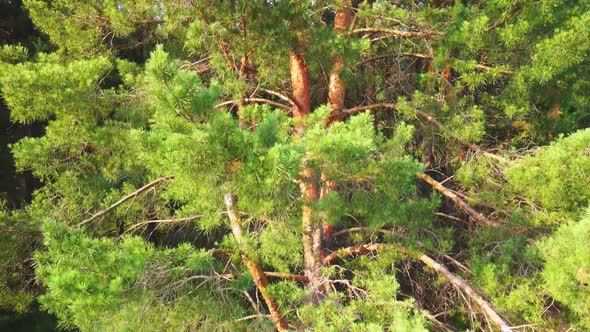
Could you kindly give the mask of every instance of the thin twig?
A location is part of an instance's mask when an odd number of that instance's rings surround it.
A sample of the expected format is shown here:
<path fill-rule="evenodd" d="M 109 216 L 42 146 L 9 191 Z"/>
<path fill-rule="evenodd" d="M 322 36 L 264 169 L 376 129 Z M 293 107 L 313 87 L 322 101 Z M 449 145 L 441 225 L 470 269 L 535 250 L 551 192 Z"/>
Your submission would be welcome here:
<path fill-rule="evenodd" d="M 276 91 L 265 88 L 260 88 L 259 90 L 275 96 L 287 102 L 291 105 L 294 106 L 295 104 L 293 100 L 286 95 Z"/>
<path fill-rule="evenodd" d="M 442 275 L 454 286 L 459 289 L 473 301 L 478 304 L 484 313 L 486 318 L 490 320 L 503 332 L 512 332 L 509 326 L 492 307 L 489 302 L 485 300 L 470 286 L 463 279 L 449 271 L 445 266 L 437 262 L 425 254 L 396 247 L 392 247 L 381 243 L 374 243 L 372 244 L 365 244 L 360 246 L 344 248 L 332 253 L 324 259 L 324 263 L 328 265 L 337 259 L 342 258 L 347 256 L 362 255 L 381 250 L 392 248 L 401 253 L 418 259 L 438 273 Z"/>
<path fill-rule="evenodd" d="M 191 216 L 182 218 L 172 219 L 152 220 L 141 222 L 133 225 L 129 228 L 122 234 L 124 234 L 133 230 L 140 227 L 150 224 L 172 223 L 176 223 L 180 222 L 189 221 L 200 218 L 203 216 L 201 215 L 193 215 L 195 216 Z"/>
<path fill-rule="evenodd" d="M 149 183 L 138 189 L 132 193 L 124 197 L 112 205 L 105 209 L 100 211 L 89 218 L 74 226 L 76 227 L 80 227 L 89 223 L 105 215 L 109 212 L 116 208 L 120 205 L 144 192 L 158 184 L 169 180 L 174 178 L 173 174 L 172 176 L 168 176 L 157 179 Z"/>
<path fill-rule="evenodd" d="M 439 32 L 435 31 L 405 31 L 383 28 L 358 28 L 349 32 L 353 34 L 376 33 L 380 33 L 390 35 L 397 37 L 421 37 L 419 38 L 430 37 L 439 35 L 443 35 Z"/>
<path fill-rule="evenodd" d="M 432 186 L 433 188 L 441 193 L 455 203 L 458 207 L 469 215 L 473 220 L 477 222 L 488 226 L 492 226 L 496 227 L 499 224 L 490 220 L 482 214 L 478 212 L 474 209 L 456 194 L 449 189 L 443 186 L 437 181 L 431 177 L 424 173 L 417 173 L 416 175 Z"/>
<path fill-rule="evenodd" d="M 264 314 L 254 314 L 256 315 L 252 315 L 240 318 L 240 319 L 235 320 L 235 322 L 239 322 L 251 319 L 260 318 L 270 318 L 271 316 L 272 315 Z"/>
<path fill-rule="evenodd" d="M 484 150 L 479 146 L 473 143 L 469 142 L 457 135 L 447 128 L 441 123 L 436 119 L 427 113 L 418 109 L 413 109 L 417 116 L 421 118 L 437 128 L 461 144 L 466 146 L 470 149 L 480 154 L 487 156 L 496 160 L 503 163 L 505 159 L 497 155 L 488 152 Z M 350 115 L 377 108 L 386 108 L 394 110 L 398 110 L 399 105 L 394 103 L 377 103 L 379 104 L 374 104 L 362 106 L 346 109 L 341 113 Z"/>
<path fill-rule="evenodd" d="M 229 105 L 236 105 L 240 103 L 240 102 L 248 104 L 253 103 L 265 103 L 287 111 L 291 111 L 291 107 L 268 99 L 255 97 L 253 98 L 245 98 L 238 100 L 232 100 L 223 102 L 216 105 L 215 104 L 215 108 L 218 108 Z"/>

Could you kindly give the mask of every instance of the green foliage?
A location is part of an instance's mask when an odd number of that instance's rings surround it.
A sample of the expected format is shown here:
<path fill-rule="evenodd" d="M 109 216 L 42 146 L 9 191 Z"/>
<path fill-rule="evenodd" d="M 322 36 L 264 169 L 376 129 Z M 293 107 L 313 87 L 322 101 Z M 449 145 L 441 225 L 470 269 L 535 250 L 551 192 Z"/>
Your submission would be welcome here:
<path fill-rule="evenodd" d="M 210 256 L 188 245 L 166 250 L 156 250 L 153 245 L 138 237 L 125 237 L 118 241 L 106 238 L 96 239 L 86 236 L 80 231 L 68 231 L 64 224 L 45 221 L 44 228 L 46 251 L 36 254 L 37 273 L 49 291 L 39 299 L 41 303 L 48 311 L 57 315 L 64 327 L 77 327 L 83 330 L 132 330 L 147 327 L 170 331 L 187 328 L 202 329 L 228 329 L 232 321 L 231 317 L 240 317 L 243 313 L 241 306 L 232 299 L 232 291 L 226 294 L 227 298 L 209 297 L 210 292 L 215 292 L 217 286 L 210 281 L 203 287 L 193 288 L 193 283 L 188 281 L 193 274 L 210 273 L 212 260 Z"/>
<path fill-rule="evenodd" d="M 12 311 L 20 314 L 27 311 L 36 294 L 36 292 L 28 285 L 27 276 L 33 273 L 31 264 L 27 261 L 39 244 L 38 234 L 36 232 L 35 225 L 28 220 L 26 215 L 20 211 L 9 213 L 3 205 L 0 214 L 0 289 L 2 295 L 0 298 L 0 309 L 4 311 Z"/>
<path fill-rule="evenodd" d="M 2 45 L 0 49 L 0 63 L 4 62 L 5 63 L 13 64 L 18 63 L 24 61 L 28 58 L 28 50 L 24 47 L 20 45 Z"/>
<path fill-rule="evenodd" d="M 544 207 L 561 213 L 578 212 L 587 206 L 590 201 L 590 188 L 586 185 L 590 180 L 590 130 L 586 129 L 555 141 L 550 146 L 543 148 L 535 155 L 525 157 L 509 167 L 506 172 L 509 183 L 519 193 L 539 203 Z"/>
<path fill-rule="evenodd" d="M 243 257 L 260 264 L 264 270 L 308 277 L 302 238 L 309 235 L 303 210 L 311 213 L 311 228 L 332 230 L 336 236 L 326 235 L 322 256 L 372 242 L 418 250 L 441 257 L 448 252 L 471 269 L 453 270 L 475 284 L 512 323 L 534 324 L 540 329 L 588 328 L 588 218 L 564 224 L 563 220 L 577 220 L 590 202 L 590 134 L 588 66 L 590 5 L 589 1 L 554 1 L 416 2 L 409 5 L 395 1 L 354 1 L 354 28 L 342 34 L 333 29 L 341 1 L 128 1 L 28 0 L 24 3 L 35 25 L 53 44 L 56 50 L 17 45 L 0 46 L 0 91 L 15 124 L 43 123 L 44 135 L 22 139 L 11 146 L 18 172 L 30 172 L 43 183 L 23 210 L 0 214 L 0 308 L 24 312 L 37 293 L 25 283 L 33 277 L 29 258 L 35 250 L 35 272 L 45 290 L 39 302 L 66 327 L 83 330 L 272 330 L 265 306 L 254 301 L 257 289 Z M 315 286 L 272 277 L 267 288 L 294 329 L 325 331 L 424 331 L 431 328 L 422 309 L 446 313 L 440 319 L 460 327 L 478 328 L 463 305 L 447 297 L 454 296 L 431 271 L 409 263 L 397 252 L 387 250 L 340 259 L 319 269 L 329 291 L 315 304 Z M 295 53 L 301 54 L 308 73 L 312 112 L 296 123 L 289 109 L 295 103 L 288 59 Z M 415 177 L 425 171 L 500 226 L 492 228 L 456 222 L 469 218 Z M 336 68 L 346 89 L 346 108 L 386 102 L 365 112 L 343 111 L 333 123 L 329 77 Z M 156 178 L 175 176 L 138 194 L 81 228 L 75 226 Z M 243 239 L 239 245 L 232 231 L 223 197 L 233 193 Z M 479 156 L 480 149 L 471 144 L 505 155 L 503 160 Z M 568 310 L 560 315 L 547 306 L 554 299 Z M 530 152 L 523 148 L 545 144 L 558 136 L 550 145 Z M 317 192 L 302 192 L 308 184 Z"/>
<path fill-rule="evenodd" d="M 590 328 L 590 291 L 588 287 L 590 280 L 590 249 L 588 245 L 590 238 L 590 214 L 586 213 L 585 217 L 578 221 L 574 221 L 561 225 L 553 235 L 541 241 L 538 245 L 545 262 L 542 275 L 548 293 L 558 301 L 564 305 L 576 316 L 579 323 L 579 327 L 585 329 Z"/>

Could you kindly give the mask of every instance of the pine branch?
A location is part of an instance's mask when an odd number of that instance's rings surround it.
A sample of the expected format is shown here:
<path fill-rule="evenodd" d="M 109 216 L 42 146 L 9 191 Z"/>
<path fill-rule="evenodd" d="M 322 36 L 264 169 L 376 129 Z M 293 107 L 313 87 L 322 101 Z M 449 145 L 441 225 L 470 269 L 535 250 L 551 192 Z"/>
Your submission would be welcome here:
<path fill-rule="evenodd" d="M 173 176 L 168 176 L 157 179 L 149 183 L 138 189 L 132 193 L 124 197 L 109 207 L 95 214 L 89 218 L 74 226 L 76 227 L 80 227 L 85 225 L 105 215 L 122 204 L 131 199 L 137 196 L 160 183 L 167 181 L 174 178 L 176 176 L 172 175 Z"/>
<path fill-rule="evenodd" d="M 308 283 L 309 279 L 304 275 L 291 274 L 285 273 L 275 272 L 265 271 L 264 274 L 269 277 L 273 277 L 282 279 L 298 281 L 304 283 Z"/>
<path fill-rule="evenodd" d="M 464 280 L 451 272 L 443 265 L 437 262 L 425 254 L 419 252 L 415 252 L 400 248 L 394 248 L 385 244 L 375 243 L 352 247 L 344 248 L 337 251 L 326 257 L 323 262 L 327 265 L 338 259 L 349 256 L 364 255 L 378 251 L 391 248 L 396 250 L 405 255 L 418 259 L 438 273 L 442 275 L 454 286 L 460 290 L 465 294 L 473 301 L 479 305 L 486 317 L 492 321 L 502 332 L 508 332 L 512 331 L 509 326 L 492 307 L 490 303 L 481 296 Z"/>
<path fill-rule="evenodd" d="M 276 107 L 284 110 L 288 112 L 291 111 L 291 107 L 268 99 L 262 98 L 252 97 L 254 98 L 244 98 L 240 100 L 232 100 L 223 102 L 216 105 L 215 104 L 215 108 L 218 108 L 229 105 L 236 105 L 240 103 L 241 102 L 246 104 L 255 103 L 265 103 Z"/>
<path fill-rule="evenodd" d="M 487 218 L 482 214 L 478 212 L 451 190 L 445 187 L 440 183 L 431 177 L 424 173 L 416 173 L 417 176 L 422 179 L 438 191 L 455 203 L 456 207 L 457 206 L 471 217 L 475 221 L 484 225 L 497 227 L 498 223 L 492 221 Z"/>
<path fill-rule="evenodd" d="M 383 28 L 358 28 L 360 29 L 355 29 L 350 32 L 353 34 L 373 33 L 378 33 L 390 35 L 397 37 L 403 37 L 410 38 L 414 37 L 425 38 L 429 38 L 433 36 L 439 36 L 443 34 L 436 31 L 405 31 Z"/>
<path fill-rule="evenodd" d="M 477 153 L 487 156 L 500 162 L 504 162 L 505 159 L 497 155 L 488 152 L 479 146 L 473 143 L 467 141 L 455 134 L 436 119 L 427 113 L 418 109 L 413 109 L 416 113 L 416 115 L 426 121 L 440 130 L 461 144 L 467 147 Z M 343 113 L 350 115 L 378 108 L 386 108 L 398 111 L 399 105 L 392 103 L 379 103 L 368 105 L 355 107 L 344 110 Z"/>
<path fill-rule="evenodd" d="M 255 284 L 263 298 L 270 312 L 272 321 L 275 323 L 275 327 L 280 331 L 288 329 L 288 324 L 282 314 L 276 301 L 269 295 L 265 289 L 269 282 L 266 275 L 259 264 L 249 258 L 243 252 L 241 255 L 244 264 L 252 276 Z M 235 208 L 234 196 L 230 193 L 226 193 L 224 197 L 224 201 L 227 208 L 228 217 L 230 221 L 230 226 L 235 239 L 239 247 L 243 246 L 244 241 L 242 233 L 242 226 Z"/>
<path fill-rule="evenodd" d="M 125 233 L 129 232 L 137 228 L 150 224 L 172 223 L 175 223 L 189 221 L 200 218 L 202 218 L 202 215 L 193 215 L 195 216 L 191 216 L 182 218 L 171 219 L 153 220 L 146 221 L 135 224 L 125 231 Z"/>

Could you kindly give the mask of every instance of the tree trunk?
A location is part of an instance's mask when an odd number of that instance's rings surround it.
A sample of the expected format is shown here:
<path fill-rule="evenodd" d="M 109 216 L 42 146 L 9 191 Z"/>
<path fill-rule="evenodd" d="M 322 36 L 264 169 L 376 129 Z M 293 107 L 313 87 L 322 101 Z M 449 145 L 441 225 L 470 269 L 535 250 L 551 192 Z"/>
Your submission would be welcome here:
<path fill-rule="evenodd" d="M 311 112 L 310 85 L 308 75 L 308 69 L 300 53 L 292 50 L 290 52 L 290 71 L 292 90 L 294 104 L 293 116 L 297 124 L 296 126 L 299 131 L 301 130 L 301 122 L 305 116 Z"/>
<path fill-rule="evenodd" d="M 341 112 L 345 107 L 345 103 L 346 89 L 341 80 L 340 73 L 344 66 L 344 58 L 340 55 L 334 62 L 329 78 L 329 91 L 328 96 L 331 112 L 327 122 L 328 128 L 332 122 L 337 121 L 341 119 Z M 351 23 L 352 13 L 350 8 L 351 4 L 351 0 L 339 0 L 334 23 L 334 31 L 341 36 L 349 27 Z M 324 173 L 321 175 L 322 185 L 320 197 L 322 199 L 332 191 L 338 190 L 337 184 L 329 179 L 326 179 Z M 322 224 L 322 239 L 325 245 L 330 246 L 331 242 L 331 238 L 332 226 L 324 221 Z M 324 256 L 324 245 L 318 249 L 320 252 L 320 256 Z"/>
<path fill-rule="evenodd" d="M 321 263 L 321 254 L 318 249 L 321 248 L 322 235 L 321 228 L 314 221 L 313 215 L 314 213 L 312 205 L 319 199 L 320 190 L 319 185 L 319 177 L 314 170 L 308 166 L 304 157 L 299 180 L 300 191 L 303 202 L 302 213 L 303 239 L 305 268 L 305 273 L 309 281 L 308 286 L 312 292 L 311 299 L 315 304 L 322 296 L 321 291 L 322 285 L 320 273 Z M 293 116 L 296 123 L 295 128 L 297 135 L 303 135 L 303 130 L 302 121 L 311 111 L 310 86 L 308 75 L 308 69 L 300 53 L 292 49 L 290 52 L 290 69 L 292 90 L 294 105 Z"/>
<path fill-rule="evenodd" d="M 328 122 L 328 125 L 339 118 L 339 114 L 342 109 L 344 109 L 344 105 L 346 90 L 341 81 L 340 73 L 344 66 L 344 58 L 339 56 L 335 61 L 329 77 L 329 94 L 328 96 L 332 113 Z M 349 0 L 340 0 L 337 9 L 334 24 L 334 30 L 339 36 L 348 29 L 351 21 L 352 13 L 350 9 L 351 1 Z"/>

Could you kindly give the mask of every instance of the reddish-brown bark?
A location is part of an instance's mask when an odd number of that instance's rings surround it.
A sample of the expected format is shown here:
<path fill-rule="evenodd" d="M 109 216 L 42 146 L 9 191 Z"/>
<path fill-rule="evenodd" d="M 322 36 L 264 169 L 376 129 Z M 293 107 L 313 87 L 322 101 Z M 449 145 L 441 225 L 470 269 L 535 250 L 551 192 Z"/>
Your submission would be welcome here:
<path fill-rule="evenodd" d="M 341 80 L 341 72 L 345 64 L 344 57 L 340 55 L 334 62 L 329 78 L 329 87 L 328 96 L 331 112 L 326 125 L 329 127 L 333 122 L 341 119 L 341 112 L 345 107 L 345 103 L 346 89 Z M 342 35 L 351 25 L 352 12 L 350 8 L 351 4 L 351 0 L 339 0 L 334 23 L 334 30 L 338 35 Z M 325 178 L 324 174 L 322 174 L 322 179 L 321 198 L 324 198 L 330 191 L 337 190 L 336 183 Z M 332 231 L 332 226 L 323 221 L 321 232 L 322 242 L 325 241 L 328 246 L 331 241 L 330 235 Z M 323 245 L 318 249 L 320 252 L 320 256 L 323 256 Z"/>
<path fill-rule="evenodd" d="M 328 125 L 333 121 L 337 120 L 340 110 L 344 109 L 344 105 L 346 90 L 341 81 L 340 73 L 344 66 L 344 57 L 338 57 L 334 62 L 329 78 L 329 94 L 328 96 L 332 114 L 328 121 Z M 339 7 L 336 12 L 334 24 L 334 31 L 340 35 L 347 30 L 351 22 L 352 13 L 350 9 L 351 1 L 349 0 L 340 0 Z"/>
<path fill-rule="evenodd" d="M 242 261 L 252 276 L 255 284 L 267 306 L 275 326 L 279 331 L 288 329 L 288 324 L 282 314 L 276 301 L 270 296 L 266 290 L 266 288 L 269 284 L 268 279 L 261 266 L 257 262 L 250 259 L 246 254 L 242 253 L 241 255 Z M 227 193 L 224 198 L 232 232 L 240 248 L 243 245 L 242 226 L 235 209 L 234 198 L 231 193 Z"/>
<path fill-rule="evenodd" d="M 304 117 L 311 112 L 310 85 L 308 75 L 308 69 L 300 53 L 292 50 L 290 52 L 290 71 L 293 102 L 294 102 L 293 117 L 298 124 L 299 130 L 301 129 L 300 124 Z"/>
<path fill-rule="evenodd" d="M 304 157 L 302 168 L 299 177 L 299 182 L 301 197 L 303 201 L 302 214 L 303 237 L 305 274 L 309 281 L 308 287 L 312 292 L 311 300 L 315 303 L 321 296 L 323 286 L 321 281 L 320 270 L 322 263 L 321 259 L 322 237 L 321 227 L 314 222 L 314 214 L 313 205 L 319 198 L 320 193 L 319 182 L 319 177 L 313 169 L 308 166 Z M 308 69 L 300 52 L 293 49 L 290 52 L 290 68 L 293 105 L 293 116 L 296 123 L 295 128 L 297 134 L 302 136 L 303 130 L 302 121 L 311 111 L 310 87 L 308 75 Z"/>

